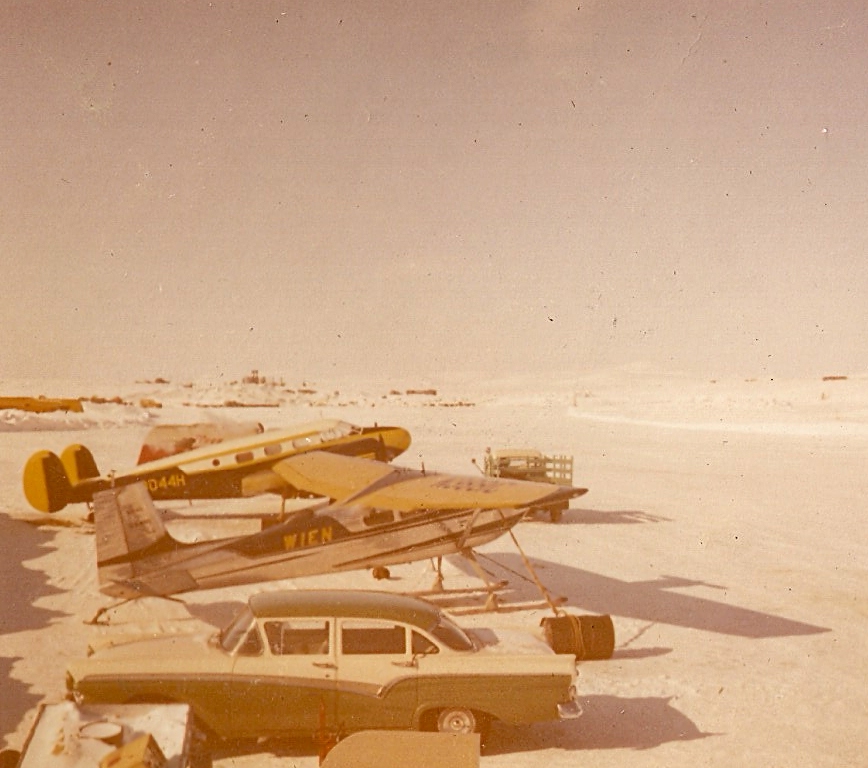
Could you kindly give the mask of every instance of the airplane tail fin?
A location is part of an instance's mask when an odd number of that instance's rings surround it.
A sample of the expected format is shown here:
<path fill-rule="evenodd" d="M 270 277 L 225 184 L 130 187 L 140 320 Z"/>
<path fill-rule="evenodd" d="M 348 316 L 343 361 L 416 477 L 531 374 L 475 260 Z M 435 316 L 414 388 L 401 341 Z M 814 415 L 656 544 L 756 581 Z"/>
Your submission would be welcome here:
<path fill-rule="evenodd" d="M 25 495 L 31 505 L 37 510 L 48 513 L 55 513 L 71 503 L 90 500 L 90 495 L 94 488 L 90 483 L 77 487 L 85 481 L 100 477 L 92 452 L 82 445 L 75 444 L 67 447 L 59 457 L 52 452 L 45 450 L 35 453 L 28 459 L 23 472 L 23 486 Z"/>
<path fill-rule="evenodd" d="M 73 488 L 62 460 L 52 452 L 43 450 L 34 454 L 28 459 L 23 472 L 23 487 L 26 498 L 35 509 L 48 513 L 53 513 L 62 509 L 72 500 Z"/>
<path fill-rule="evenodd" d="M 136 483 L 99 492 L 94 495 L 94 518 L 98 567 L 106 563 L 132 555 L 170 538 L 144 483 Z"/>
<path fill-rule="evenodd" d="M 99 472 L 95 460 L 91 451 L 81 444 L 73 444 L 64 449 L 60 458 L 70 482 L 74 485 L 84 480 L 99 477 Z"/>
<path fill-rule="evenodd" d="M 166 530 L 145 484 L 139 483 L 113 488 L 94 494 L 94 515 L 98 576 L 101 592 L 123 599 L 132 599 L 145 596 L 164 596 L 195 589 L 199 586 L 195 578 L 181 565 L 173 566 L 166 561 L 165 554 L 191 546 L 176 542 Z"/>

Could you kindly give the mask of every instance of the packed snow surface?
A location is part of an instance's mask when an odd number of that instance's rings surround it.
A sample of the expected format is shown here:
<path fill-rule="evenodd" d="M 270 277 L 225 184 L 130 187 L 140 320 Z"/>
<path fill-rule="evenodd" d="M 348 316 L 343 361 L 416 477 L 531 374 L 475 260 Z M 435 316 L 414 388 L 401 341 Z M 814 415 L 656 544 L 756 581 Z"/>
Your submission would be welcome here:
<path fill-rule="evenodd" d="M 529 447 L 575 456 L 574 484 L 590 489 L 557 524 L 537 518 L 519 524 L 516 538 L 550 592 L 567 598 L 571 612 L 612 614 L 617 636 L 613 659 L 580 664 L 579 688 L 584 714 L 579 720 L 522 727 L 493 726 L 482 766 L 613 766 L 781 765 L 841 766 L 865 764 L 868 666 L 864 639 L 868 633 L 868 542 L 863 519 L 868 451 L 868 380 L 858 376 L 808 380 L 702 380 L 638 370 L 612 370 L 557 380 L 516 379 L 387 385 L 364 382 L 281 384 L 137 383 L 76 392 L 72 383 L 0 382 L 3 395 L 85 396 L 84 413 L 0 412 L 0 523 L 3 529 L 0 724 L 9 746 L 20 747 L 41 701 L 63 696 L 65 662 L 106 636 L 145 632 L 174 632 L 223 624 L 248 594 L 265 589 L 328 586 L 414 591 L 428 589 L 435 575 L 426 561 L 397 567 L 385 583 L 357 573 L 187 594 L 181 603 L 147 598 L 109 611 L 107 627 L 83 623 L 110 600 L 97 591 L 92 529 L 80 504 L 49 517 L 30 510 L 21 487 L 21 470 L 31 452 L 81 443 L 90 447 L 102 472 L 133 466 L 145 434 L 154 424 L 255 421 L 272 428 L 323 418 L 404 426 L 414 442 L 397 464 L 473 475 L 486 447 Z M 209 515 L 172 523 L 192 538 L 227 535 L 252 524 L 241 515 L 223 520 L 214 511 L 276 511 L 280 501 L 271 496 L 241 502 L 174 504 L 177 515 Z M 505 601 L 532 606 L 538 596 L 512 540 L 506 536 L 484 547 L 479 560 L 496 578 L 510 581 Z M 215 766 L 317 765 L 315 745 L 284 744 L 216 756 Z M 473 597 L 449 604 L 460 624 L 537 630 L 544 608 L 484 614 Z M 476 578 L 461 557 L 448 559 L 446 586 L 470 586 Z"/>

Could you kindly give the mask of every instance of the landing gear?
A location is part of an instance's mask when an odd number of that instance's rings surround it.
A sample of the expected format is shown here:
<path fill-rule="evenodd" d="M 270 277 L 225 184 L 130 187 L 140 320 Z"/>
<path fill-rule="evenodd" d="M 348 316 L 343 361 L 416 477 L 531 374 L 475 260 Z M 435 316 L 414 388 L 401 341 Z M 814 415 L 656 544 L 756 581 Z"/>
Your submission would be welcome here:
<path fill-rule="evenodd" d="M 100 608 L 89 621 L 82 622 L 89 625 L 106 625 L 110 622 L 102 621 L 102 617 L 110 611 L 149 595 L 141 595 L 143 596 L 131 597 L 122 599 L 111 604 Z M 185 601 L 180 598 L 169 595 L 152 595 L 152 597 L 157 597 L 169 601 L 185 605 Z"/>
<path fill-rule="evenodd" d="M 466 558 L 477 575 L 486 585 L 486 589 L 487 595 L 484 610 L 493 612 L 498 610 L 500 604 L 497 592 L 504 586 L 502 583 L 492 582 L 488 575 L 479 563 L 472 549 L 469 548 L 461 551 L 462 556 Z"/>
<path fill-rule="evenodd" d="M 430 592 L 438 593 L 443 592 L 444 586 L 444 578 L 442 570 L 442 556 L 438 556 L 436 559 L 432 559 L 432 565 L 435 570 L 435 579 Z"/>

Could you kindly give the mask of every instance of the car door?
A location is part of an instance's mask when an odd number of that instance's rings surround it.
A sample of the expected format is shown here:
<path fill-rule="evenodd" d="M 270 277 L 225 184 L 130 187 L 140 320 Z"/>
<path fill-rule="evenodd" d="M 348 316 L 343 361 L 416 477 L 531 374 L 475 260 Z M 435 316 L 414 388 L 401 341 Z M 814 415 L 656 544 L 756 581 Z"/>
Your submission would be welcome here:
<path fill-rule="evenodd" d="M 250 723 L 250 730 L 257 736 L 303 733 L 332 732 L 336 729 L 335 692 L 337 667 L 335 655 L 333 621 L 327 618 L 294 617 L 261 620 L 261 630 L 265 640 L 261 653 L 254 656 L 238 655 L 234 668 L 239 694 L 236 704 L 238 715 Z"/>
<path fill-rule="evenodd" d="M 337 717 L 341 728 L 347 732 L 370 728 L 410 728 L 417 703 L 417 665 L 413 655 L 410 629 L 402 623 L 370 618 L 338 619 L 337 628 Z"/>

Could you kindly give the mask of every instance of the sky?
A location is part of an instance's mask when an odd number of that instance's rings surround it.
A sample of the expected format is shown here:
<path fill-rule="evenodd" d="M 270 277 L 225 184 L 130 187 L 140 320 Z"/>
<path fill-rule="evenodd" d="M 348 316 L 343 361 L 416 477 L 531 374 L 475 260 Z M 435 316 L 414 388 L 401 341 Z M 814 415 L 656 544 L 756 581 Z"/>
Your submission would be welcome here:
<path fill-rule="evenodd" d="M 863 372 L 868 364 L 868 267 L 864 213 L 868 190 L 868 6 L 856 0 L 819 3 L 605 0 L 410 3 L 324 0 L 91 2 L 6 0 L 2 5 L 0 149 L 0 320 L 7 336 L 0 362 L 0 378 L 110 379 L 236 377 L 252 369 L 297 379 L 367 375 L 435 380 L 451 372 L 484 376 L 579 373 L 599 367 L 639 364 L 706 375 L 805 376 Z"/>

